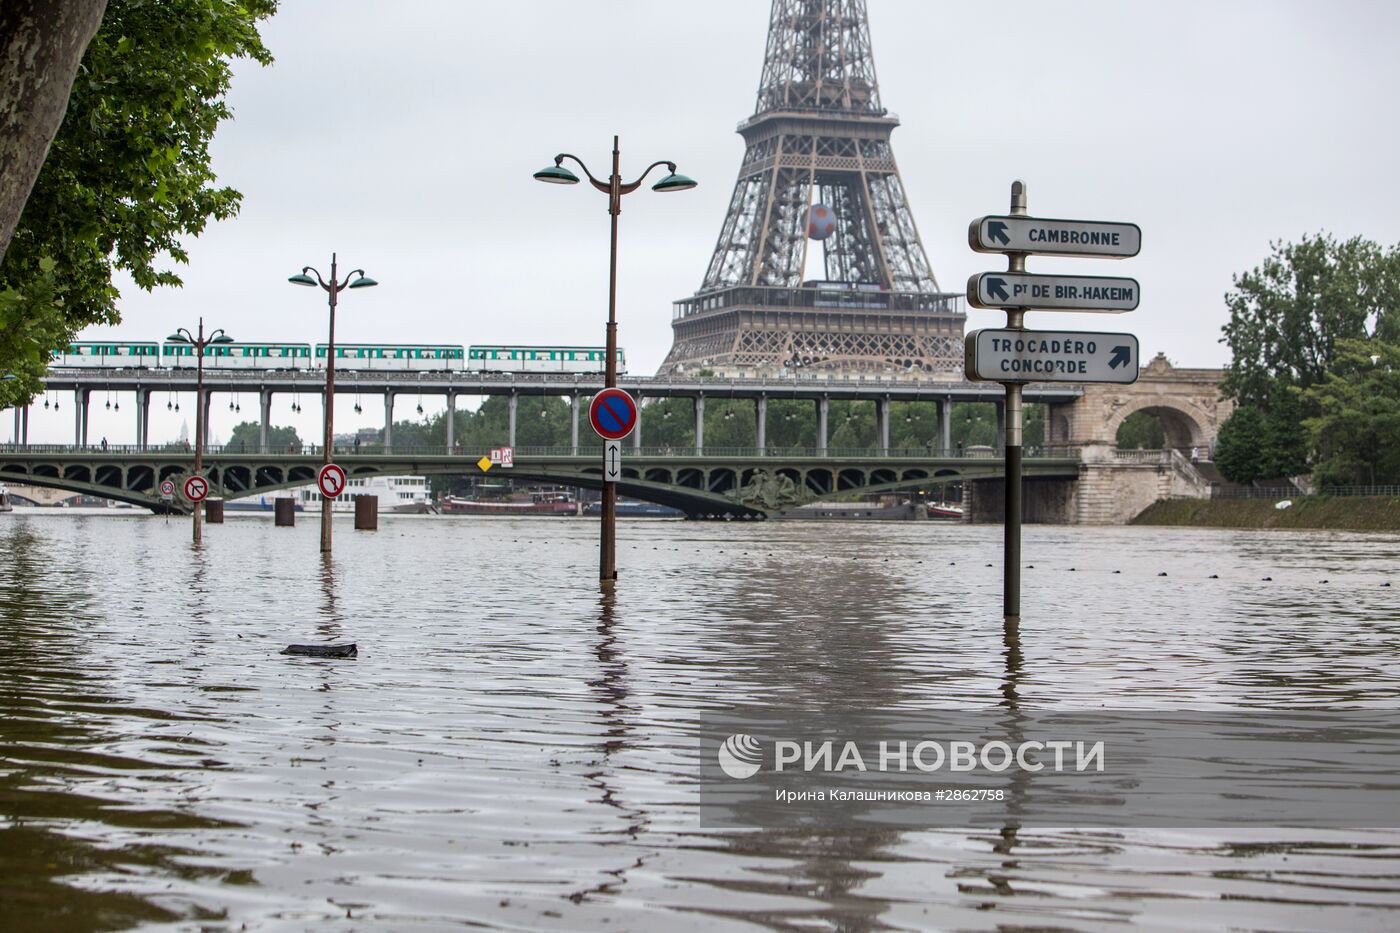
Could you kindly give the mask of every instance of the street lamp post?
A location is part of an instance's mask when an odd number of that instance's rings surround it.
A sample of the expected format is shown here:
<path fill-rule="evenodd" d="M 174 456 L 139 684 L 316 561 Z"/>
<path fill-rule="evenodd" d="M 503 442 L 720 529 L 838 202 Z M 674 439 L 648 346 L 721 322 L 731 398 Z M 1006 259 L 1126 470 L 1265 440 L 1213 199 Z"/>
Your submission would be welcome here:
<path fill-rule="evenodd" d="M 606 181 L 595 178 L 578 157 L 564 152 L 556 156 L 553 164 L 533 174 L 534 179 L 547 183 L 573 185 L 581 180 L 561 164 L 566 158 L 576 163 L 596 189 L 608 195 L 611 227 L 608 318 L 606 332 L 605 388 L 615 388 L 617 383 L 616 291 L 618 219 L 621 197 L 636 190 L 652 170 L 664 164 L 669 173 L 651 188 L 662 193 L 695 188 L 697 183 L 688 177 L 677 174 L 675 162 L 663 160 L 652 163 L 632 182 L 624 183 L 621 178 L 619 164 L 619 136 L 614 136 L 611 174 Z M 615 540 L 616 516 L 616 484 L 605 480 L 602 484 L 602 509 L 600 537 L 600 581 L 605 588 L 611 586 L 616 579 Z"/>
<path fill-rule="evenodd" d="M 335 344 L 334 340 L 335 314 L 339 292 L 347 288 L 354 289 L 374 286 L 378 284 L 376 280 L 366 277 L 363 269 L 355 269 L 342 281 L 338 279 L 336 254 L 333 252 L 329 281 L 324 280 L 316 269 L 306 265 L 299 274 L 289 277 L 288 281 L 297 285 L 312 287 L 319 285 L 329 294 L 329 328 L 327 348 L 326 380 L 324 416 L 323 464 L 332 463 L 334 375 Z M 329 554 L 332 549 L 332 499 L 323 495 L 322 500 L 321 531 L 321 552 Z M 307 273 L 314 273 L 314 279 Z"/>
<path fill-rule="evenodd" d="M 200 316 L 196 335 L 184 328 L 180 328 L 166 339 L 171 343 L 190 343 L 195 348 L 197 364 L 196 421 L 193 475 L 202 475 L 202 459 L 204 436 L 206 432 L 204 399 L 202 389 L 202 362 L 206 346 L 232 343 L 233 339 L 221 329 L 214 330 L 207 339 L 204 335 L 203 322 Z M 202 543 L 203 500 L 193 504 L 193 543 L 198 544 Z"/>

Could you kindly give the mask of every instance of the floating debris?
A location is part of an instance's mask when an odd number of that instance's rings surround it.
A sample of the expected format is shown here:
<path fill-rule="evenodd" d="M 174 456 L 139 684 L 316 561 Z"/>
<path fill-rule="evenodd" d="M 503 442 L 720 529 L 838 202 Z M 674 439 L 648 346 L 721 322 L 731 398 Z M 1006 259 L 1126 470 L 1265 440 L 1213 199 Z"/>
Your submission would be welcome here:
<path fill-rule="evenodd" d="M 329 658 L 354 658 L 358 655 L 356 643 L 338 645 L 289 645 L 279 653 L 285 655 L 292 655 Z"/>

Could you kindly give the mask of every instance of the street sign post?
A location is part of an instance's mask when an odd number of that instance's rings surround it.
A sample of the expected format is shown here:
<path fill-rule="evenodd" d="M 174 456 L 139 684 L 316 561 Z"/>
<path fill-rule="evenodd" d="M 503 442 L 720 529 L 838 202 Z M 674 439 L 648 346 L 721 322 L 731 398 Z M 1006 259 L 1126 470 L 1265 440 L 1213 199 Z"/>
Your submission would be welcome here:
<path fill-rule="evenodd" d="M 346 474 L 342 467 L 334 463 L 327 463 L 322 466 L 318 474 L 317 484 L 323 496 L 329 499 L 335 499 L 342 493 L 346 485 Z"/>
<path fill-rule="evenodd" d="M 594 396 L 589 407 L 589 420 L 595 432 L 606 440 L 619 440 L 627 436 L 635 427 L 638 416 L 637 404 L 630 394 L 619 388 L 605 388 Z"/>
<path fill-rule="evenodd" d="M 1137 381 L 1139 370 L 1139 345 L 1135 335 L 1115 333 L 1042 331 L 999 329 L 982 329 L 965 335 L 966 373 L 968 379 L 1009 383 L 1086 383 L 1131 384 Z"/>
<path fill-rule="evenodd" d="M 184 498 L 193 503 L 200 503 L 207 497 L 209 490 L 208 480 L 201 475 L 194 475 L 187 478 L 183 485 Z"/>
<path fill-rule="evenodd" d="M 1129 278 L 1082 276 L 1036 275 L 1011 272 L 986 272 L 970 276 L 967 286 L 967 301 L 975 307 L 984 308 L 1052 310 L 1121 313 L 1137 309 L 1140 299 L 1140 286 L 1136 280 Z"/>
<path fill-rule="evenodd" d="M 159 489 L 161 499 L 172 500 L 175 492 L 175 483 L 169 479 L 161 481 Z"/>
<path fill-rule="evenodd" d="M 1005 462 L 1003 593 L 1004 632 L 1006 639 L 1019 638 L 1023 451 L 1022 387 L 1029 382 L 1132 383 L 1138 376 L 1138 342 L 1133 335 L 1027 331 L 1023 326 L 1027 310 L 1111 312 L 1133 312 L 1140 303 L 1140 285 L 1135 279 L 1086 276 L 1034 275 L 1026 273 L 1026 256 L 1038 254 L 1122 259 L 1139 254 L 1142 231 L 1134 224 L 1036 218 L 1028 216 L 1025 183 L 1016 180 L 1011 187 L 1010 214 L 979 217 L 969 224 L 968 240 L 974 251 L 1005 253 L 1007 271 L 978 273 L 967 281 L 967 301 L 972 307 L 1005 309 L 1006 328 L 975 331 L 965 336 L 966 373 L 969 379 L 1001 382 L 1005 390 L 1004 446 Z"/>
<path fill-rule="evenodd" d="M 1022 252 L 1035 254 L 1111 258 L 1135 257 L 1140 251 L 1141 231 L 1137 224 L 1040 218 L 1009 215 L 995 215 L 976 219 L 969 225 L 969 242 L 973 250 L 986 253 Z"/>
<path fill-rule="evenodd" d="M 617 440 L 605 440 L 604 445 L 604 477 L 606 482 L 615 482 L 621 477 L 621 442 Z"/>

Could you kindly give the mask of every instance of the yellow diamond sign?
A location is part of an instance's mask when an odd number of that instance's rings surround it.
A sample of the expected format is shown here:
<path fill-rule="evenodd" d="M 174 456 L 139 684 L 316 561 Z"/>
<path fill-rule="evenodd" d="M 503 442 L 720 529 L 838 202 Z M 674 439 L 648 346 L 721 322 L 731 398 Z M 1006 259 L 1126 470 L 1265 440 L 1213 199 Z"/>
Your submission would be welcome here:
<path fill-rule="evenodd" d="M 477 463 L 480 469 L 484 472 L 488 471 L 492 465 L 492 461 L 487 456 L 483 456 Z"/>

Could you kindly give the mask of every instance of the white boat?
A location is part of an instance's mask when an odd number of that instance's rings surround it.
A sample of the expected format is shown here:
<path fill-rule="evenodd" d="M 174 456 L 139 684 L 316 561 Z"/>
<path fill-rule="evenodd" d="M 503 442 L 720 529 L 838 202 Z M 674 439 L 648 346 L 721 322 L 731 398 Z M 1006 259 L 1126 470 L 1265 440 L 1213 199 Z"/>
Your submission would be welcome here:
<path fill-rule="evenodd" d="M 378 510 L 382 513 L 396 513 L 419 514 L 434 511 L 428 495 L 427 478 L 419 476 L 374 476 L 348 479 L 346 491 L 333 502 L 333 512 L 354 512 L 354 496 L 363 495 L 376 496 L 379 501 Z M 321 494 L 315 483 L 257 495 L 252 495 L 226 500 L 224 510 L 233 512 L 248 511 L 274 511 L 276 499 L 289 498 L 294 501 L 296 512 L 320 511 Z"/>
<path fill-rule="evenodd" d="M 354 497 L 362 495 L 377 496 L 379 513 L 422 514 L 434 511 L 428 492 L 428 479 L 421 476 L 390 476 L 377 475 L 368 477 L 352 477 L 347 479 L 345 491 L 333 502 L 333 512 L 354 512 Z M 306 510 L 320 511 L 321 494 L 317 486 L 313 484 L 288 490 Z"/>

